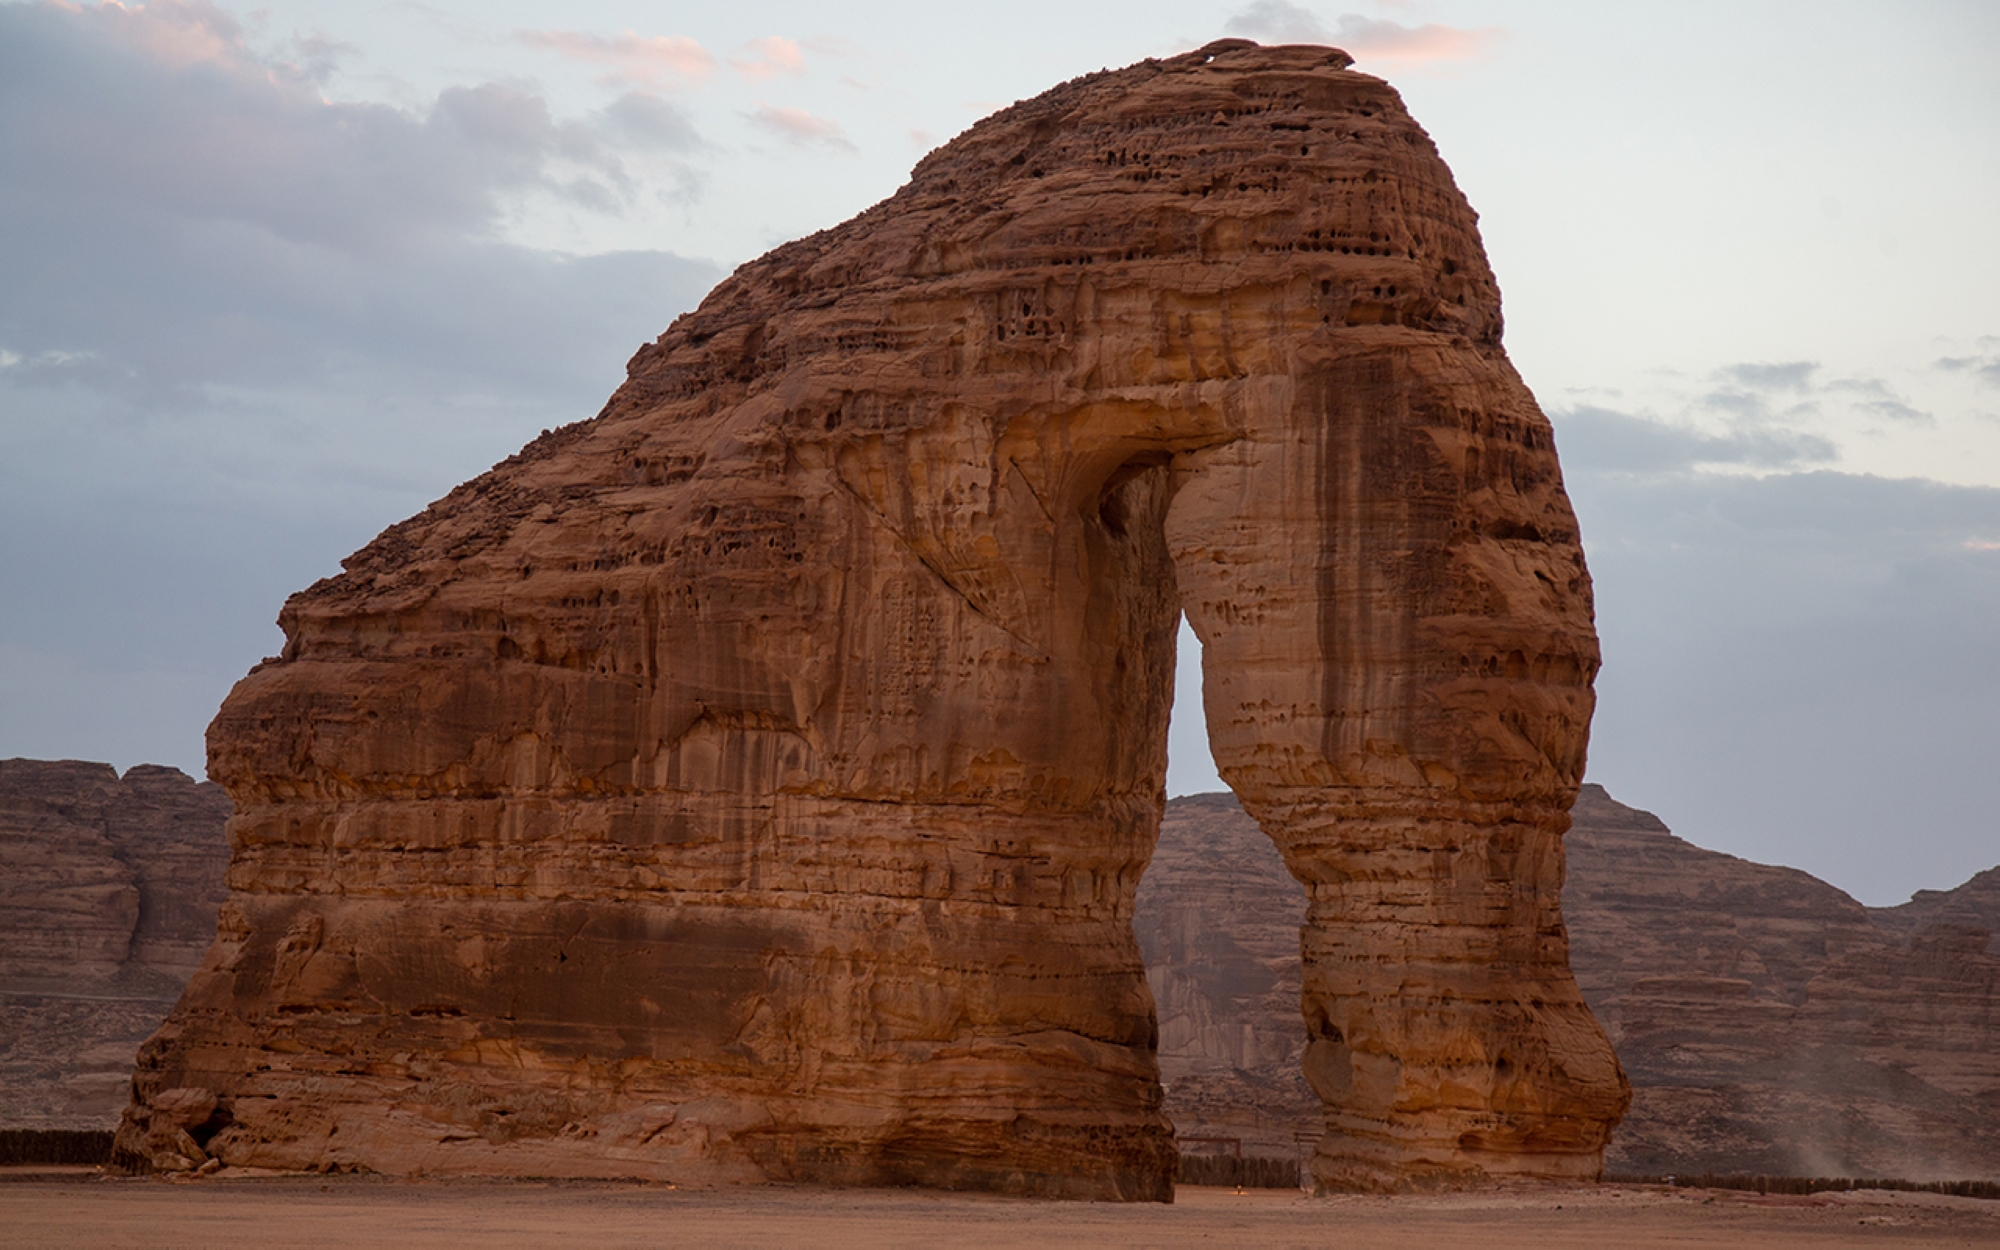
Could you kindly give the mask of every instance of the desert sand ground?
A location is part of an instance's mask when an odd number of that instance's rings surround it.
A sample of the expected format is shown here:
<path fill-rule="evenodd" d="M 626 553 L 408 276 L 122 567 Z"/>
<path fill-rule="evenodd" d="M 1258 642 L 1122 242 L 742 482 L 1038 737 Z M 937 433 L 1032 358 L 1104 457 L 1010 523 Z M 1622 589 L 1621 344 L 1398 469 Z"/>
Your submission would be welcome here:
<path fill-rule="evenodd" d="M 806 1246 L 811 1248 L 1064 1246 L 1090 1250 L 1130 1246 L 1473 1246 L 1497 1248 L 1913 1245 L 2000 1246 L 2000 1202 L 1878 1192 L 1796 1198 L 1640 1187 L 1528 1188 L 1432 1197 L 1304 1197 L 1296 1193 L 1182 1187 L 1173 1206 L 1048 1202 L 915 1191 L 841 1191 L 793 1188 L 688 1191 L 659 1185 L 555 1182 L 401 1181 L 362 1177 L 211 1178 L 192 1182 L 98 1178 L 81 1169 L 68 1174 L 0 1176 L 0 1242 L 15 1246 L 274 1246 L 377 1245 Z"/>

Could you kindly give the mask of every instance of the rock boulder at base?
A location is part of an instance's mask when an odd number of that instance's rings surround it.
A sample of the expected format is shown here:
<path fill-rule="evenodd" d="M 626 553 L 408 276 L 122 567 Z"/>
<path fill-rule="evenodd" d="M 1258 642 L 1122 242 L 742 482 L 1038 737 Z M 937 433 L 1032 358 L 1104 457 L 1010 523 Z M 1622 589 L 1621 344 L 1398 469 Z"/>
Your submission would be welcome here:
<path fill-rule="evenodd" d="M 1465 199 L 1394 91 L 1331 49 L 1223 44 L 1080 79 L 996 114 L 924 160 L 889 201 L 746 265 L 632 359 L 627 380 L 595 419 L 552 432 L 381 537 L 283 608 L 284 652 L 240 682 L 209 729 L 210 771 L 233 795 L 231 893 L 209 958 L 140 1064 L 119 1158 L 311 1168 L 940 1186 L 1128 1199 L 1169 1198 L 1176 1153 L 1157 1078 L 1154 1007 L 1132 929 L 1134 895 L 1159 825 L 1177 620 L 1184 610 L 1204 644 L 1207 722 L 1221 771 L 1305 885 L 1303 1071 L 1326 1108 L 1320 1183 L 1393 1189 L 1511 1175 L 1591 1177 L 1629 1094 L 1611 1049 L 1570 976 L 1557 896 L 1599 664 L 1588 577 L 1547 421 L 1502 352 L 1499 297 Z"/>

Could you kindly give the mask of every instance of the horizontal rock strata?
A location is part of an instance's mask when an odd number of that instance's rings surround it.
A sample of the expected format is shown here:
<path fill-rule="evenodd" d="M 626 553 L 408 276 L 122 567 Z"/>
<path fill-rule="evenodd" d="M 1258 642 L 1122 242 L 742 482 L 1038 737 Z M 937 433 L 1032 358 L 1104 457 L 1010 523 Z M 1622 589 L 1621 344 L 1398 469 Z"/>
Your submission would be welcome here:
<path fill-rule="evenodd" d="M 214 937 L 228 852 L 222 829 L 231 804 L 219 785 L 196 782 L 174 769 L 141 764 L 120 775 L 106 763 L 0 759 L 0 1125 L 21 1128 L 110 1128 L 128 1100 L 133 1056 L 166 1015 Z"/>
<path fill-rule="evenodd" d="M 1658 819 L 1586 785 L 1573 812 L 1564 903 L 1574 970 L 1633 1083 L 1634 1101 L 1608 1152 L 1611 1171 L 1648 1174 L 1743 1174 L 2000 1180 L 2000 942 L 1981 924 L 2000 871 L 1988 870 L 1954 891 L 1923 891 L 1901 908 L 1869 909 L 1809 874 L 1701 849 L 1671 834 Z M 1318 1118 L 1285 1084 L 1304 1036 L 1282 996 L 1300 967 L 1278 932 L 1299 906 L 1266 839 L 1229 795 L 1198 795 L 1170 802 L 1135 920 L 1162 1018 L 1161 1064 L 1169 1114 L 1182 1133 L 1235 1135 L 1264 1154 L 1287 1155 L 1294 1140 L 1318 1133 Z"/>
<path fill-rule="evenodd" d="M 1303 1077 L 1302 1064 L 1307 1038 L 1301 1018 L 1300 929 L 1306 918 L 1306 897 L 1273 845 L 1230 794 L 1202 794 L 1169 800 L 1153 858 L 1136 896 L 1134 925 L 1158 1015 L 1160 1070 L 1166 1109 L 1181 1137 L 1231 1137 L 1248 1156 L 1289 1159 L 1322 1136 L 1322 1104 Z"/>
<path fill-rule="evenodd" d="M 1943 918 L 1976 907 L 1989 871 L 1955 892 L 1925 891 L 1907 925 L 1905 908 L 1872 910 L 1804 872 L 1756 864 L 1685 843 L 1650 814 L 1622 806 L 1591 785 L 1576 804 L 1566 902 L 1578 979 L 1612 1035 L 1635 1086 L 1634 1105 L 1614 1144 L 1610 1163 L 1617 1170 L 1655 1174 L 1691 1172 L 2000 1180 L 2000 954 L 1989 930 Z"/>
<path fill-rule="evenodd" d="M 1627 1095 L 1613 1055 L 1568 972 L 1559 913 L 1562 833 L 1581 770 L 1597 661 L 1587 574 L 1547 423 L 1501 351 L 1498 296 L 1467 205 L 1395 93 L 1332 50 L 1230 43 L 1073 82 L 998 114 L 923 161 L 894 198 L 744 267 L 631 361 L 628 380 L 596 419 L 556 431 L 382 536 L 283 609 L 284 653 L 240 682 L 209 731 L 210 768 L 238 803 L 222 936 L 141 1065 L 119 1155 L 130 1166 L 185 1167 L 206 1156 L 266 1166 L 934 1185 L 1118 1198 L 1167 1198 L 1175 1155 L 1156 1077 L 1154 1017 L 1130 917 L 1159 818 L 1176 621 L 1184 610 L 1205 643 L 1210 734 L 1223 771 L 1306 886 L 1305 1071 L 1327 1108 L 1322 1184 L 1401 1188 L 1509 1174 L 1591 1176 Z"/>

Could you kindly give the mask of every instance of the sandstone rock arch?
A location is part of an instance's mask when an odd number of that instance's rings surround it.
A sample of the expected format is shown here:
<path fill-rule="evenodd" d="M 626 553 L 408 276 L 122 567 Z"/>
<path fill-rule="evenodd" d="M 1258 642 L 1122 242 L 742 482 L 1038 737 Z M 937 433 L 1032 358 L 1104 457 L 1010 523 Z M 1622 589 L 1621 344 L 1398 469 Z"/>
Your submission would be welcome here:
<path fill-rule="evenodd" d="M 1331 1129 L 1313 1166 L 1325 1184 L 1392 1187 L 1507 1174 L 1592 1176 L 1627 1095 L 1614 1056 L 1571 981 L 1558 909 L 1562 831 L 1580 778 L 1597 660 L 1587 576 L 1546 421 L 1501 352 L 1498 295 L 1463 197 L 1393 91 L 1330 49 L 1229 43 L 1072 82 L 993 117 L 926 159 L 890 201 L 745 266 L 635 359 L 599 417 L 554 432 L 384 535 L 284 608 L 285 652 L 240 682 L 210 729 L 210 770 L 234 796 L 232 894 L 211 956 L 141 1063 L 118 1150 L 129 1167 L 230 1163 L 366 1169 L 927 1184 L 1122 1198 L 1169 1197 L 1174 1153 L 1152 1059 L 1153 1019 L 1129 915 L 1160 815 L 1175 624 L 1183 607 L 1205 643 L 1207 722 L 1220 768 L 1306 887 L 1306 1061 Z"/>

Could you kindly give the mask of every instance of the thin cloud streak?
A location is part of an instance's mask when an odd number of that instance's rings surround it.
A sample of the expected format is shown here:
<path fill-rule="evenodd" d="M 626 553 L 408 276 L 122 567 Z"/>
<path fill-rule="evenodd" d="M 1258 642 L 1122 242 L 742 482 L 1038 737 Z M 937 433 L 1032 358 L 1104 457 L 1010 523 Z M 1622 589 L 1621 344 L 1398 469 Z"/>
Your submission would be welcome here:
<path fill-rule="evenodd" d="M 1932 413 L 1916 408 L 1879 379 L 1870 378 L 1837 379 L 1827 385 L 1827 390 L 1854 396 L 1852 402 L 1855 408 L 1871 415 L 1910 425 L 1935 426 L 1938 420 Z"/>
<path fill-rule="evenodd" d="M 1258 0 L 1229 19 L 1224 28 L 1228 33 L 1277 42 L 1337 45 L 1361 61 L 1379 61 L 1411 66 L 1473 59 L 1489 52 L 1508 33 L 1498 28 L 1469 29 L 1433 23 L 1410 26 L 1391 20 L 1350 13 L 1341 15 L 1330 29 L 1310 10 L 1286 0 Z"/>
<path fill-rule="evenodd" d="M 606 67 L 598 80 L 601 84 L 642 86 L 657 89 L 701 84 L 712 76 L 717 65 L 714 56 L 695 39 L 683 36 L 642 36 L 630 31 L 610 37 L 581 32 L 558 30 L 534 31 L 517 31 L 516 40 L 555 53 L 568 59 Z"/>
<path fill-rule="evenodd" d="M 805 58 L 798 43 L 786 38 L 773 36 L 753 40 L 745 45 L 746 55 L 731 60 L 730 64 L 743 78 L 754 81 L 764 81 L 783 76 L 802 76 L 806 71 Z"/>
<path fill-rule="evenodd" d="M 1624 474 L 1663 474 L 1722 467 L 1759 470 L 1780 470 L 1832 463 L 1837 457 L 1836 445 L 1822 436 L 1782 429 L 1739 430 L 1720 435 L 1593 406 L 1582 406 L 1553 415 L 1564 463 L 1575 471 Z"/>
<path fill-rule="evenodd" d="M 1800 390 L 1810 386 L 1813 375 L 1821 368 L 1816 361 L 1795 361 L 1780 363 L 1739 363 L 1726 366 L 1717 372 L 1739 386 L 1760 390 Z"/>
<path fill-rule="evenodd" d="M 1983 384 L 2000 386 L 2000 356 L 1985 356 L 1946 357 L 1935 361 L 1935 367 L 1946 372 L 1968 373 Z"/>
<path fill-rule="evenodd" d="M 1937 428 L 1938 416 L 1917 406 L 1881 376 L 1827 376 L 1822 362 L 1802 361 L 1727 363 L 1689 380 L 1696 388 L 1669 397 L 1667 420 L 1650 410 L 1622 411 L 1583 400 L 1554 413 L 1567 462 L 1623 473 L 1675 473 L 1693 471 L 1746 471 L 1758 474 L 1837 465 L 1855 437 L 1880 437 L 1888 429 Z"/>
<path fill-rule="evenodd" d="M 762 105 L 748 117 L 756 125 L 797 147 L 822 146 L 853 153 L 859 151 L 845 136 L 839 124 L 832 119 L 822 118 L 795 108 Z"/>

